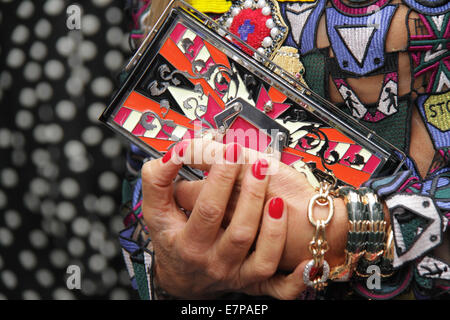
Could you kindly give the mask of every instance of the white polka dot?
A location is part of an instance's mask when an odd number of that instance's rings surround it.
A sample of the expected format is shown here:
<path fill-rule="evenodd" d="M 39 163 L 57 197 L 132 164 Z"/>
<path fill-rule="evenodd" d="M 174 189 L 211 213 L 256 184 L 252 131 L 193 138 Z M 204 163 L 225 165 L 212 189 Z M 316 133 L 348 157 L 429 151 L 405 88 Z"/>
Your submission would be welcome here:
<path fill-rule="evenodd" d="M 11 271 L 9 270 L 4 270 L 1 274 L 1 278 L 4 286 L 11 290 L 15 289 L 18 283 L 16 275 Z"/>
<path fill-rule="evenodd" d="M 118 250 L 119 250 L 115 242 L 111 241 L 104 241 L 100 247 L 100 253 L 104 255 L 106 257 L 111 259 L 112 258 L 118 254 Z"/>
<path fill-rule="evenodd" d="M 61 194 L 65 197 L 71 199 L 72 199 L 78 196 L 80 192 L 80 188 L 78 182 L 75 180 L 71 178 L 65 178 L 65 179 L 61 181 L 60 188 Z"/>
<path fill-rule="evenodd" d="M 16 115 L 16 124 L 18 127 L 19 128 L 25 130 L 29 129 L 33 126 L 34 122 L 34 117 L 32 113 L 30 111 L 26 110 L 19 110 Z"/>
<path fill-rule="evenodd" d="M 43 149 L 37 148 L 39 149 L 35 149 L 32 153 L 32 160 L 35 165 L 40 167 L 51 161 L 51 156 L 49 152 L 49 151 Z"/>
<path fill-rule="evenodd" d="M 105 7 L 111 3 L 111 0 L 92 0 L 92 3 L 95 3 L 93 4 L 99 7 Z"/>
<path fill-rule="evenodd" d="M 123 289 L 117 288 L 111 292 L 110 297 L 111 300 L 128 300 L 129 298 L 128 292 Z"/>
<path fill-rule="evenodd" d="M 74 205 L 72 203 L 68 202 L 61 202 L 57 207 L 57 215 L 62 221 L 67 222 L 72 221 L 76 214 L 76 209 Z"/>
<path fill-rule="evenodd" d="M 121 218 L 116 216 L 113 216 L 110 221 L 109 224 L 111 234 L 118 234 L 124 227 L 123 222 Z"/>
<path fill-rule="evenodd" d="M 56 43 L 56 48 L 59 54 L 66 57 L 70 55 L 75 49 L 76 44 L 73 38 L 68 36 L 66 36 L 58 39 Z"/>
<path fill-rule="evenodd" d="M 64 288 L 57 288 L 53 293 L 52 295 L 54 300 L 75 300 L 75 297 L 73 293 L 68 290 Z"/>
<path fill-rule="evenodd" d="M 81 285 L 81 291 L 83 294 L 88 296 L 94 294 L 96 290 L 96 284 L 90 279 L 83 279 Z"/>
<path fill-rule="evenodd" d="M 44 67 L 45 73 L 48 78 L 52 80 L 57 80 L 61 78 L 64 74 L 65 70 L 64 66 L 60 61 L 56 60 L 49 60 L 45 65 Z"/>
<path fill-rule="evenodd" d="M 113 27 L 109 29 L 106 34 L 106 39 L 109 45 L 114 46 L 120 46 L 123 40 L 124 36 L 123 31 L 118 27 Z"/>
<path fill-rule="evenodd" d="M 83 93 L 84 87 L 83 81 L 80 78 L 71 76 L 73 77 L 68 78 L 68 79 L 66 82 L 65 88 L 68 93 L 73 96 L 78 96 Z"/>
<path fill-rule="evenodd" d="M 110 7 L 112 8 L 108 8 L 105 15 L 107 20 L 110 24 L 118 24 L 122 21 L 123 17 L 122 10 L 116 7 Z"/>
<path fill-rule="evenodd" d="M 16 148 L 23 148 L 25 145 L 25 139 L 24 134 L 19 131 L 15 131 L 17 132 L 13 132 L 11 136 L 11 141 L 12 145 Z"/>
<path fill-rule="evenodd" d="M 107 265 L 107 261 L 106 260 L 103 256 L 99 254 L 95 254 L 89 258 L 88 265 L 91 270 L 96 273 L 100 272 L 105 269 Z"/>
<path fill-rule="evenodd" d="M 10 146 L 11 142 L 11 133 L 8 129 L 4 128 L 0 128 L 0 148 L 7 148 Z"/>
<path fill-rule="evenodd" d="M 99 187 L 105 191 L 112 191 L 117 188 L 118 184 L 119 184 L 119 180 L 116 174 L 112 172 L 108 171 L 103 173 L 99 176 Z"/>
<path fill-rule="evenodd" d="M 48 199 L 44 199 L 46 200 L 42 201 L 40 209 L 43 216 L 47 218 L 51 218 L 56 214 L 57 208 L 56 204 L 52 200 Z"/>
<path fill-rule="evenodd" d="M 108 287 L 111 287 L 117 284 L 118 278 L 117 274 L 115 270 L 111 268 L 106 268 L 101 274 L 102 280 L 104 285 Z"/>
<path fill-rule="evenodd" d="M 24 300 L 40 300 L 41 298 L 39 294 L 33 290 L 25 290 L 24 292 L 23 290 L 22 296 Z"/>
<path fill-rule="evenodd" d="M 47 288 L 54 284 L 54 277 L 52 273 L 49 270 L 45 269 L 41 269 L 36 272 L 36 278 L 39 284 L 44 287 Z"/>
<path fill-rule="evenodd" d="M 122 150 L 122 146 L 120 142 L 117 139 L 113 138 L 107 138 L 103 143 L 101 148 L 104 155 L 111 158 L 115 158 L 115 157 L 119 156 Z"/>
<path fill-rule="evenodd" d="M 122 67 L 123 63 L 123 56 L 121 52 L 117 50 L 111 50 L 105 55 L 104 59 L 105 65 L 108 69 L 112 71 L 116 71 Z"/>
<path fill-rule="evenodd" d="M 50 253 L 50 261 L 52 264 L 54 266 L 58 268 L 62 268 L 67 266 L 68 261 L 68 257 L 67 253 L 63 250 L 55 249 Z"/>
<path fill-rule="evenodd" d="M 52 30 L 52 26 L 50 22 L 46 19 L 42 18 L 36 23 L 35 27 L 34 32 L 35 30 L 35 35 L 39 38 L 44 39 L 50 36 Z"/>
<path fill-rule="evenodd" d="M 10 72 L 9 72 L 5 70 L 1 72 L 0 77 L 0 88 L 3 89 L 9 89 L 11 86 L 13 82 L 13 80 Z"/>
<path fill-rule="evenodd" d="M 100 30 L 101 24 L 98 18 L 95 16 L 91 14 L 87 14 L 82 17 L 81 26 L 82 24 L 82 32 L 87 36 L 92 36 L 95 34 Z"/>
<path fill-rule="evenodd" d="M 73 77 L 78 78 L 79 82 L 80 80 L 84 85 L 91 81 L 91 74 L 90 70 L 83 66 L 81 66 L 72 70 L 72 75 Z"/>
<path fill-rule="evenodd" d="M 29 235 L 29 239 L 32 246 L 38 249 L 41 249 L 48 245 L 48 239 L 46 235 L 43 231 L 37 229 L 32 231 L 31 231 Z"/>
<path fill-rule="evenodd" d="M 79 49 L 79 53 L 82 59 L 86 61 L 92 60 L 96 56 L 97 52 L 97 48 L 95 44 L 91 41 L 83 41 L 80 46 Z"/>
<path fill-rule="evenodd" d="M 66 143 L 64 147 L 64 152 L 68 159 L 76 157 L 80 155 L 84 155 L 86 152 L 86 150 L 83 144 L 80 142 L 76 140 L 71 140 Z"/>
<path fill-rule="evenodd" d="M 78 238 L 71 238 L 68 243 L 68 250 L 70 254 L 76 257 L 83 255 L 85 251 L 85 246 L 84 241 Z"/>
<path fill-rule="evenodd" d="M 14 49 L 11 49 L 6 59 L 7 65 L 12 68 L 16 68 L 20 67 L 24 64 L 25 60 L 25 56 L 24 52 L 20 49 L 16 48 L 12 48 Z"/>
<path fill-rule="evenodd" d="M 91 126 L 83 130 L 81 137 L 84 143 L 89 146 L 93 146 L 97 145 L 102 141 L 103 137 L 102 131 L 97 127 L 95 127 Z"/>
<path fill-rule="evenodd" d="M 57 103 L 55 110 L 57 115 L 60 119 L 67 121 L 73 120 L 76 114 L 76 108 L 75 104 L 71 101 L 67 100 L 63 100 Z"/>
<path fill-rule="evenodd" d="M 27 27 L 23 25 L 18 25 L 13 31 L 11 35 L 11 40 L 15 43 L 21 45 L 19 44 L 23 44 L 28 40 L 29 36 L 29 32 L 30 33 Z"/>
<path fill-rule="evenodd" d="M 24 250 L 20 252 L 18 256 L 19 261 L 23 267 L 27 270 L 30 270 L 36 267 L 37 263 L 37 259 L 35 254 L 32 251 L 28 250 Z"/>
<path fill-rule="evenodd" d="M 46 57 L 47 53 L 47 48 L 45 44 L 39 41 L 37 41 L 32 44 L 30 48 L 30 54 L 31 58 L 32 58 L 39 61 L 43 60 Z"/>
<path fill-rule="evenodd" d="M 61 142 L 64 136 L 64 132 L 61 126 L 57 124 L 50 124 L 45 127 L 45 132 L 46 140 L 50 143 L 57 143 Z"/>
<path fill-rule="evenodd" d="M 98 120 L 103 111 L 106 107 L 104 104 L 100 103 L 93 103 L 88 107 L 87 114 L 90 121 L 95 123 L 98 124 L 99 122 L 99 120 Z"/>
<path fill-rule="evenodd" d="M 33 212 L 37 212 L 39 209 L 40 205 L 40 201 L 39 197 L 35 194 L 28 192 L 24 194 L 23 201 L 26 208 Z"/>
<path fill-rule="evenodd" d="M 7 198 L 5 194 L 1 189 L 0 192 L 0 209 L 4 208 L 7 204 Z"/>
<path fill-rule="evenodd" d="M 2 170 L 1 171 L 0 176 L 0 180 L 3 186 L 7 188 L 11 188 L 16 186 L 18 184 L 19 178 L 17 173 L 14 169 L 10 168 L 6 168 Z"/>
<path fill-rule="evenodd" d="M 79 173 L 84 172 L 88 169 L 90 164 L 88 159 L 84 156 L 80 156 L 72 159 L 69 159 L 69 161 L 68 165 L 69 169 L 76 173 Z"/>
<path fill-rule="evenodd" d="M 55 16 L 61 14 L 64 9 L 64 2 L 61 0 L 47 0 L 44 5 L 43 8 L 45 13 L 51 16 Z"/>
<path fill-rule="evenodd" d="M 39 177 L 35 177 L 30 183 L 30 189 L 32 193 L 38 196 L 42 197 L 48 194 L 50 190 L 50 186 L 48 182 L 44 179 Z"/>
<path fill-rule="evenodd" d="M 24 70 L 24 75 L 25 79 L 31 82 L 37 81 L 41 76 L 42 74 L 42 69 L 40 65 L 38 63 L 34 62 L 29 62 L 25 65 Z"/>
<path fill-rule="evenodd" d="M 77 217 L 72 223 L 72 230 L 76 235 L 81 236 L 86 236 L 89 234 L 91 225 L 89 221 L 86 218 L 82 217 Z"/>
<path fill-rule="evenodd" d="M 22 1 L 20 5 L 18 6 L 17 11 L 17 15 L 19 18 L 26 19 L 31 17 L 34 13 L 34 5 L 32 1 Z"/>
<path fill-rule="evenodd" d="M 13 165 L 17 167 L 20 167 L 25 165 L 27 160 L 27 155 L 23 150 L 19 149 L 14 149 L 11 154 L 11 160 Z"/>
<path fill-rule="evenodd" d="M 36 88 L 36 94 L 39 99 L 43 101 L 47 101 L 51 99 L 53 94 L 53 89 L 51 85 L 49 83 L 45 82 L 42 82 L 38 84 Z"/>
<path fill-rule="evenodd" d="M 14 229 L 18 229 L 21 225 L 22 221 L 22 219 L 20 215 L 17 211 L 13 210 L 9 210 L 5 213 L 4 217 L 5 223 L 7 227 L 14 230 Z"/>
<path fill-rule="evenodd" d="M 30 88 L 23 88 L 20 93 L 19 96 L 19 101 L 23 106 L 28 107 L 33 107 L 36 105 L 37 101 L 35 90 L 34 90 Z"/>
<path fill-rule="evenodd" d="M 0 227 L 0 246 L 4 246 L 5 247 L 9 246 L 13 243 L 14 239 L 14 237 L 12 233 L 9 229 L 2 227 Z"/>

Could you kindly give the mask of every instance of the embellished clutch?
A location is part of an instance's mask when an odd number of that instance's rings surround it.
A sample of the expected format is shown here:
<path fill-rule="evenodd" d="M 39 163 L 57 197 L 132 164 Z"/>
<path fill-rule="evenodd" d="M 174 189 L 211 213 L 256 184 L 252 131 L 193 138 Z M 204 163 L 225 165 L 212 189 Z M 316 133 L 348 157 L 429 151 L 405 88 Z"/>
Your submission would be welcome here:
<path fill-rule="evenodd" d="M 100 120 L 154 157 L 160 157 L 180 140 L 197 136 L 199 132 L 212 129 L 220 132 L 224 142 L 237 141 L 243 146 L 263 152 L 280 152 L 282 162 L 301 171 L 305 163 L 316 176 L 325 177 L 331 172 L 340 183 L 358 187 L 373 176 L 387 175 L 396 172 L 401 166 L 405 157 L 403 153 L 330 103 L 310 90 L 297 78 L 277 65 L 268 58 L 277 49 L 267 40 L 262 50 L 254 49 L 230 31 L 231 20 L 215 21 L 199 12 L 182 1 L 173 1 L 128 65 L 129 74 L 123 85 L 103 113 Z M 185 166 L 179 174 L 188 179 L 200 179 L 201 175 Z M 285 26 L 276 21 L 272 21 L 278 30 L 274 39 L 282 38 Z M 238 15 L 236 9 L 231 15 Z"/>

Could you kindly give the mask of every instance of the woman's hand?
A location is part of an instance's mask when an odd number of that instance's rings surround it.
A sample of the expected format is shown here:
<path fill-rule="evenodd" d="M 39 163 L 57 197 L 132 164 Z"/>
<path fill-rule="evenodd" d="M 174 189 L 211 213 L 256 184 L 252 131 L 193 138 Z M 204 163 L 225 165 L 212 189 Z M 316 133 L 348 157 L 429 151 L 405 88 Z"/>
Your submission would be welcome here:
<path fill-rule="evenodd" d="M 304 264 L 300 265 L 290 276 L 275 275 L 286 241 L 288 208 L 282 199 L 277 197 L 265 202 L 269 178 L 264 172 L 268 165 L 267 161 L 261 159 L 252 165 L 242 165 L 237 163 L 240 157 L 247 157 L 239 145 L 230 145 L 215 149 L 216 154 L 222 156 L 225 161 L 221 164 L 210 165 L 208 178 L 196 192 L 195 202 L 190 209 L 191 213 L 189 219 L 179 208 L 174 198 L 174 181 L 181 166 L 179 159 L 184 153 L 189 153 L 186 143 L 180 143 L 163 158 L 147 162 L 142 169 L 144 218 L 149 230 L 155 252 L 155 267 L 156 281 L 169 293 L 181 298 L 213 298 L 224 292 L 239 291 L 257 295 L 268 295 L 282 299 L 293 299 L 305 289 L 300 279 Z M 241 193 L 236 199 L 231 220 L 225 229 L 221 226 L 236 180 L 240 182 Z"/>
<path fill-rule="evenodd" d="M 266 191 L 266 199 L 274 197 L 281 197 L 284 201 L 288 214 L 288 221 L 286 245 L 280 263 L 280 269 L 291 271 L 295 269 L 301 261 L 312 258 L 308 248 L 309 242 L 311 241 L 314 230 L 307 217 L 307 208 L 310 198 L 317 193 L 307 181 L 305 175 L 267 155 L 261 154 L 253 150 L 243 149 L 240 162 L 248 163 L 257 158 L 265 157 L 271 164 L 270 177 Z M 342 198 L 334 198 L 335 214 L 327 228 L 327 238 L 330 248 L 325 257 L 330 266 L 338 265 L 344 263 L 344 251 L 347 239 L 348 225 L 347 212 Z M 207 139 L 194 139 L 184 154 L 184 161 L 191 167 L 205 171 L 209 171 L 213 162 L 221 158 L 215 156 L 216 152 L 220 154 L 225 147 L 223 144 Z M 196 204 L 199 194 L 206 184 L 211 184 L 211 178 L 209 174 L 207 179 L 199 181 L 186 181 L 182 180 L 176 183 L 175 198 L 178 205 L 187 210 L 192 210 Z M 231 195 L 224 221 L 225 228 L 233 214 L 240 195 L 247 192 L 247 188 L 243 183 L 244 175 L 242 171 L 236 178 L 234 189 Z M 316 219 L 325 219 L 328 214 L 328 208 L 316 206 L 314 214 Z"/>

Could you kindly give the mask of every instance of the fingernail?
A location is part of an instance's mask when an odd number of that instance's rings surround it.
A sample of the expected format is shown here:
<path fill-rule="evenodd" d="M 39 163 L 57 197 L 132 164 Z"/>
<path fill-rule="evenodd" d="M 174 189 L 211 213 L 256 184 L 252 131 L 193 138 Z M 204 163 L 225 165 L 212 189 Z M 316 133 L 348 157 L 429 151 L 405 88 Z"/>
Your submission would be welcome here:
<path fill-rule="evenodd" d="M 162 161 L 163 163 L 167 163 L 171 158 L 173 152 L 173 148 L 171 148 L 171 149 L 167 151 L 165 155 L 163 156 Z"/>
<path fill-rule="evenodd" d="M 180 158 L 184 156 L 185 151 L 190 143 L 190 141 L 188 140 L 184 140 L 180 142 L 176 145 L 178 151 L 177 153 Z"/>
<path fill-rule="evenodd" d="M 268 169 L 269 165 L 266 159 L 258 159 L 252 166 L 252 172 L 255 178 L 262 180 L 265 178 L 267 171 L 267 167 Z"/>
<path fill-rule="evenodd" d="M 269 204 L 269 210 L 268 208 L 269 214 L 270 216 L 275 219 L 278 219 L 282 217 L 284 207 L 284 203 L 282 199 L 278 197 L 276 197 L 271 200 Z"/>
<path fill-rule="evenodd" d="M 235 143 L 231 144 L 228 144 L 225 151 L 224 157 L 226 161 L 236 163 L 238 160 L 240 156 L 241 152 L 241 147 L 239 144 Z"/>

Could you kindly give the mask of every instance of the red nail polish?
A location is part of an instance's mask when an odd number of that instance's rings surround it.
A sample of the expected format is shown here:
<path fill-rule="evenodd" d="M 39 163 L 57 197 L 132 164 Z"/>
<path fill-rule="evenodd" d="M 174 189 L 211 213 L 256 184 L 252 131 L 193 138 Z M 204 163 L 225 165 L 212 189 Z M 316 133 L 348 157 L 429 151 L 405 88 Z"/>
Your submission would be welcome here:
<path fill-rule="evenodd" d="M 162 161 L 163 163 L 167 163 L 171 158 L 173 152 L 173 148 L 172 147 L 169 151 L 168 150 L 164 156 L 163 155 Z"/>
<path fill-rule="evenodd" d="M 177 151 L 177 153 L 179 157 L 183 157 L 185 151 L 190 143 L 190 141 L 188 140 L 184 140 L 180 142 L 176 145 Z"/>
<path fill-rule="evenodd" d="M 284 203 L 282 199 L 278 197 L 276 197 L 271 200 L 269 204 L 269 210 L 268 208 L 269 214 L 270 216 L 275 219 L 278 219 L 282 217 L 284 207 Z"/>
<path fill-rule="evenodd" d="M 269 165 L 266 159 L 258 159 L 252 166 L 252 172 L 255 178 L 262 180 L 265 178 L 267 171 L 267 167 L 268 169 Z"/>
<path fill-rule="evenodd" d="M 225 152 L 224 157 L 226 161 L 236 163 L 238 160 L 240 156 L 241 152 L 241 146 L 238 144 L 235 143 L 227 145 Z"/>

